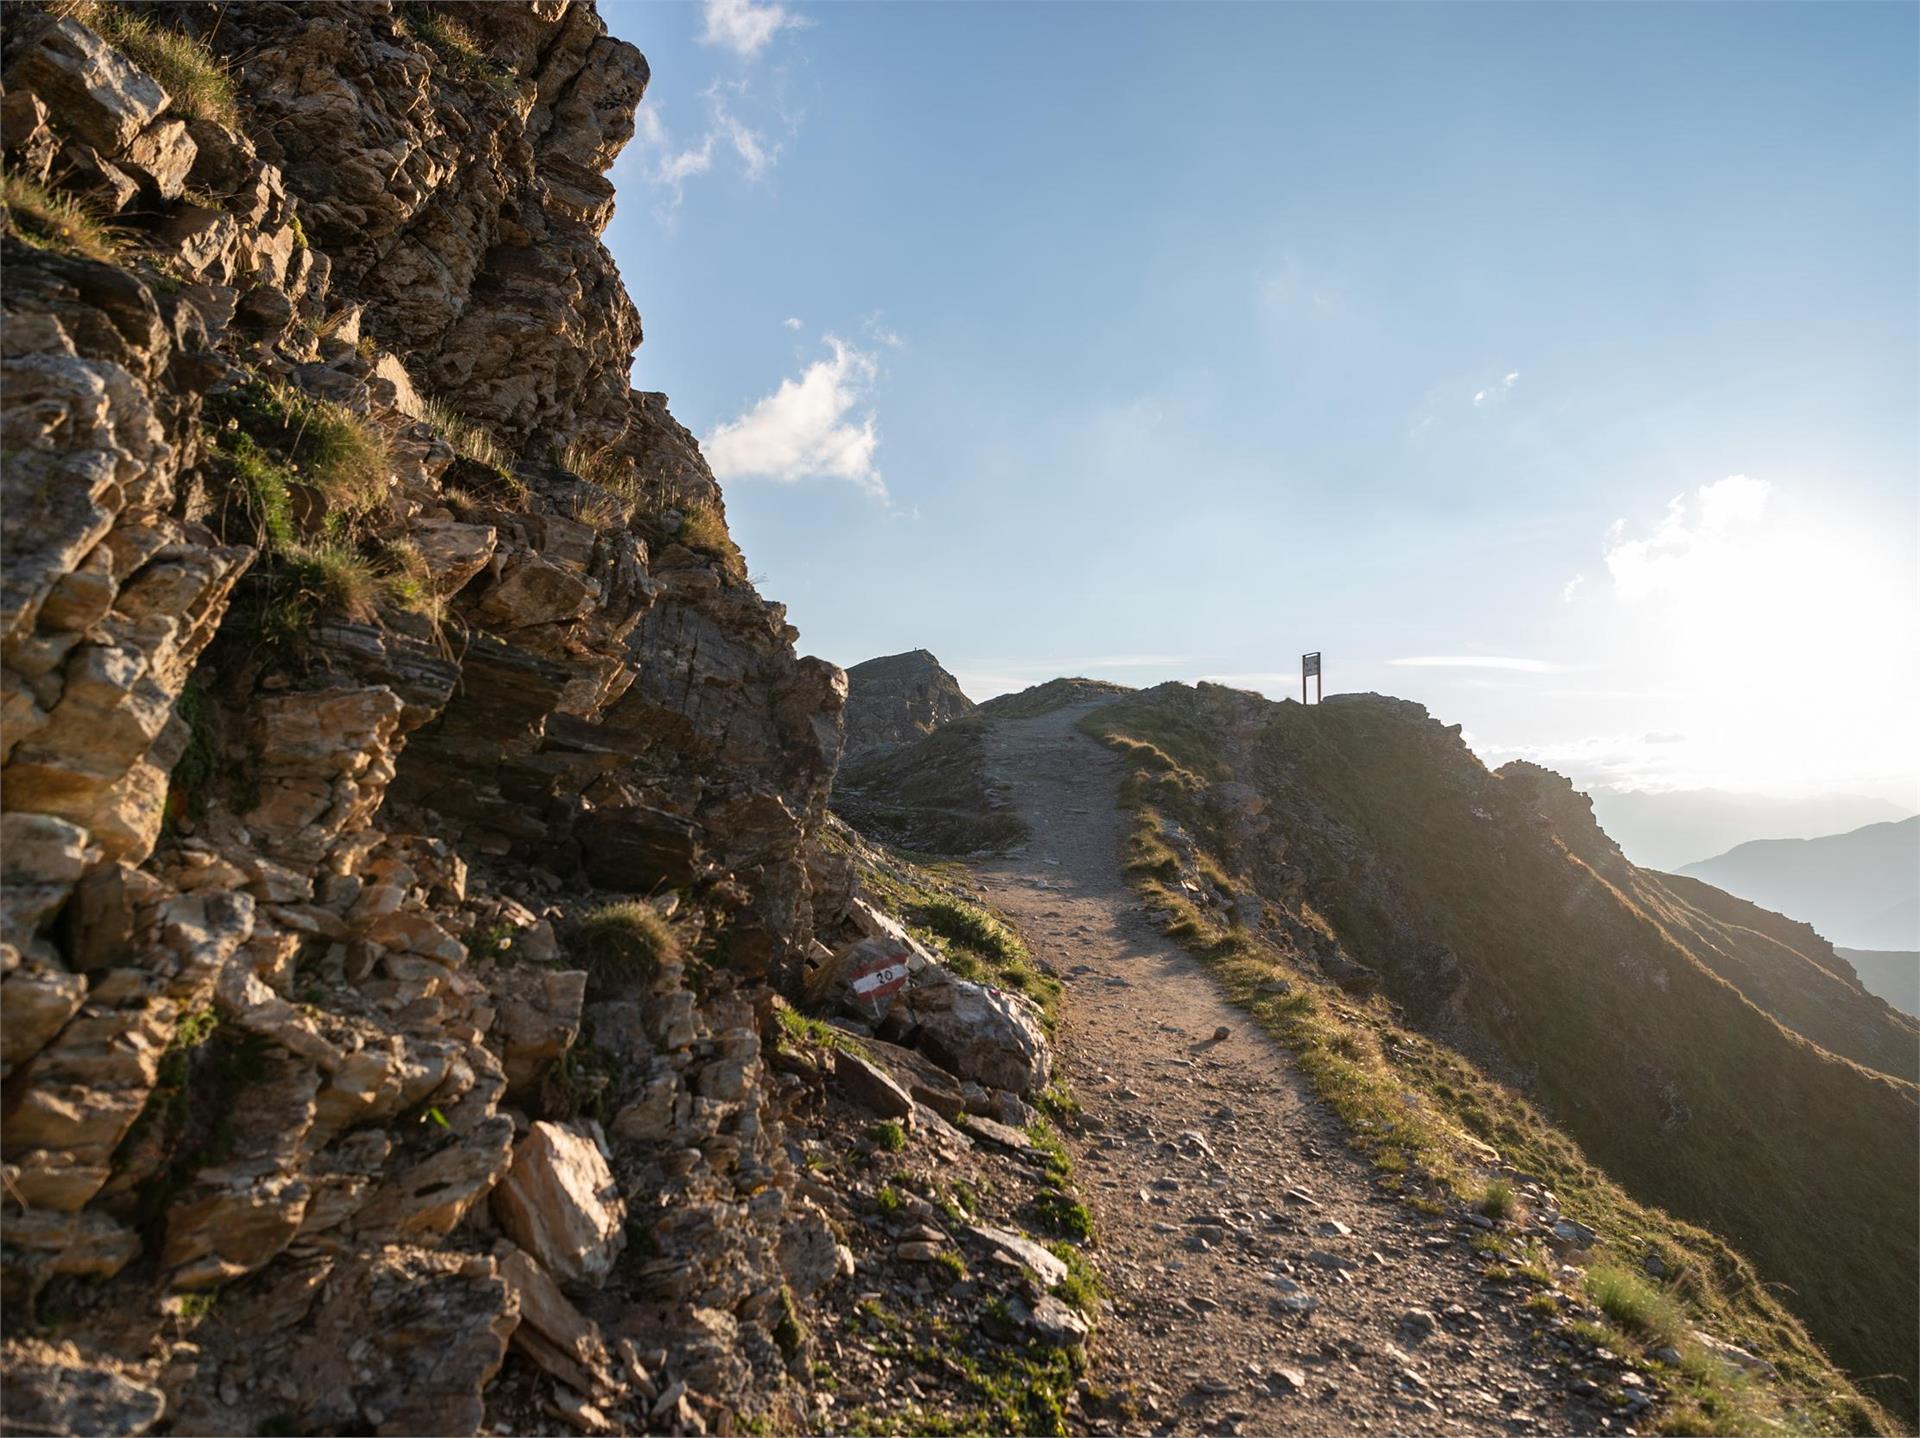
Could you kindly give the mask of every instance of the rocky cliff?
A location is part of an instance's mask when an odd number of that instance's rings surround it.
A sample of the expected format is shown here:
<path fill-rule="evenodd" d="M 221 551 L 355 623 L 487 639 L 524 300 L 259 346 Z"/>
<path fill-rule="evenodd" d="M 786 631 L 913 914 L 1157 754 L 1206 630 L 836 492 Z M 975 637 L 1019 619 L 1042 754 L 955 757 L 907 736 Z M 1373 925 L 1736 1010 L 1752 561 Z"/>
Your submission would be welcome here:
<path fill-rule="evenodd" d="M 845 713 L 846 753 L 849 759 L 918 740 L 950 721 L 971 714 L 976 708 L 953 676 L 925 649 L 860 662 L 847 670 L 849 690 Z"/>
<path fill-rule="evenodd" d="M 630 135 L 649 69 L 585 4 L 64 4 L 7 7 L 4 41 L 4 714 L 5 1375 L 9 1431 L 200 1431 L 469 1432 L 527 1402 L 578 1426 L 702 1430 L 794 1358 L 772 1336 L 792 1302 L 838 1269 L 832 1230 L 796 1188 L 760 1054 L 768 985 L 795 983 L 816 936 L 809 854 L 841 743 L 842 673 L 794 652 L 795 630 L 747 582 L 711 472 L 661 396 L 628 388 L 641 322 L 599 237 L 614 204 L 606 172 Z M 509 1346 L 557 1384 L 548 1398 L 497 1383 Z"/>

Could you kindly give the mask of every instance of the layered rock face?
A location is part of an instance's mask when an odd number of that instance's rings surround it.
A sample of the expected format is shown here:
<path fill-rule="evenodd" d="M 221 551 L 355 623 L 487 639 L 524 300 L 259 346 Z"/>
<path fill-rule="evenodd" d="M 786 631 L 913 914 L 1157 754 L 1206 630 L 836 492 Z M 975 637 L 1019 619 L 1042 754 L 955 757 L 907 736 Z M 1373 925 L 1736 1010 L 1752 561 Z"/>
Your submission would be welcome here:
<path fill-rule="evenodd" d="M 700 1432 L 794 1359 L 769 1337 L 826 1222 L 796 1191 L 759 1053 L 765 991 L 796 980 L 815 937 L 808 855 L 840 749 L 844 675 L 793 650 L 796 633 L 749 585 L 694 438 L 625 378 L 641 327 L 600 238 L 614 201 L 605 173 L 631 133 L 648 66 L 584 4 L 9 6 L 4 41 L 4 601 L 4 906 L 5 1408 L 22 1431 L 471 1432 L 490 1422 Z"/>
<path fill-rule="evenodd" d="M 925 737 L 944 724 L 973 713 L 976 707 L 960 688 L 956 679 L 925 649 L 863 661 L 848 670 L 849 692 L 845 716 L 847 757 L 851 758 L 888 749 Z"/>

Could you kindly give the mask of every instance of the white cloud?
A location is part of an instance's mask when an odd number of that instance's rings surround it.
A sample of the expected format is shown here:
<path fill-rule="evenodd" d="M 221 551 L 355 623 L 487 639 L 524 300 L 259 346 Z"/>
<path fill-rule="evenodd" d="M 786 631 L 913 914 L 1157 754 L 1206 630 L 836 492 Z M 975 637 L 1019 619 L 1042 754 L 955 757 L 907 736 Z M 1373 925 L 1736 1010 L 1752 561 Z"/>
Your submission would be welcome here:
<path fill-rule="evenodd" d="M 905 342 L 899 335 L 884 324 L 882 312 L 877 311 L 865 319 L 862 326 L 866 337 L 872 342 L 896 349 L 904 348 Z"/>
<path fill-rule="evenodd" d="M 1563 586 L 1562 593 L 1563 602 L 1570 604 L 1572 603 L 1578 590 L 1586 581 L 1587 577 L 1585 573 L 1581 573 L 1574 576 Z"/>
<path fill-rule="evenodd" d="M 704 27 L 698 41 L 703 44 L 722 46 L 743 59 L 752 59 L 783 30 L 805 27 L 812 22 L 777 3 L 756 4 L 751 0 L 703 0 Z"/>
<path fill-rule="evenodd" d="M 831 355 L 808 365 L 798 378 L 789 378 L 734 419 L 716 426 L 703 445 L 709 463 L 719 479 L 761 478 L 788 484 L 814 478 L 846 479 L 876 499 L 887 499 L 886 486 L 874 462 L 879 439 L 876 414 L 867 406 L 879 369 L 875 358 L 829 334 L 825 339 Z"/>
<path fill-rule="evenodd" d="M 1471 655 L 1453 655 L 1449 656 L 1420 656 L 1389 659 L 1387 664 L 1399 667 L 1486 669 L 1541 674 L 1571 672 L 1571 666 L 1534 659 L 1499 656 Z"/>
<path fill-rule="evenodd" d="M 791 331 L 799 331 L 802 327 L 802 322 L 800 318 L 790 316 L 783 320 L 784 327 Z"/>
<path fill-rule="evenodd" d="M 1662 518 L 1643 536 L 1628 539 L 1625 520 L 1616 521 L 1607 534 L 1602 553 L 1618 594 L 1630 601 L 1694 588 L 1727 565 L 1746 533 L 1759 523 L 1766 511 L 1773 486 L 1767 481 L 1732 475 L 1671 499 Z"/>
<path fill-rule="evenodd" d="M 1473 395 L 1472 403 L 1477 407 L 1484 407 L 1490 403 L 1495 403 L 1504 398 L 1507 393 L 1511 391 L 1520 379 L 1520 371 L 1514 370 L 1506 373 L 1498 383 L 1478 390 Z"/>

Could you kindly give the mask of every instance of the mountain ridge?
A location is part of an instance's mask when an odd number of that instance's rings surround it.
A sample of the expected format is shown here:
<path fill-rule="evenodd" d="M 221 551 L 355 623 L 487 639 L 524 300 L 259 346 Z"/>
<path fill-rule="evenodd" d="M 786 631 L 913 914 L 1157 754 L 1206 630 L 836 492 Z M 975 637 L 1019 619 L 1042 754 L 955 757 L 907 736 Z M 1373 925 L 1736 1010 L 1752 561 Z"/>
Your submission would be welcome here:
<path fill-rule="evenodd" d="M 1854 967 L 1813 930 L 1695 880 L 1635 867 L 1595 820 L 1592 801 L 1555 773 L 1521 761 L 1492 774 L 1422 705 L 1381 695 L 1343 695 L 1311 708 L 1219 687 L 1174 685 L 1081 699 L 1088 725 L 1169 776 L 1149 788 L 1160 830 L 1135 842 L 1182 880 L 1161 890 L 1195 913 L 1202 932 L 1241 933 L 1295 954 L 1361 1001 L 1378 989 L 1405 1022 L 1529 1095 L 1639 1198 L 1709 1226 L 1802 1296 L 1800 1311 L 1856 1374 L 1897 1370 L 1916 1321 L 1906 1276 L 1920 1263 L 1897 1215 L 1914 1207 L 1914 1183 L 1900 1156 L 1913 1147 L 1920 1025 L 1864 988 Z M 1826 1218 L 1847 1229 L 1845 1272 L 1877 1291 L 1878 1337 L 1854 1331 L 1852 1292 L 1829 1277 Z M 954 776 L 988 787 L 987 738 L 1003 722 L 984 709 L 968 721 L 968 755 L 947 754 Z M 918 759 L 941 741 L 939 733 L 892 756 L 926 791 L 892 793 L 906 811 L 952 794 Z M 1786 1210 L 1825 1216 L 1817 1221 L 1786 1218 L 1745 1183 L 1764 1171 L 1769 1193 L 1802 1192 Z M 1904 1379 L 1878 1387 L 1890 1404 L 1904 1405 Z M 1764 1143 L 1743 1115 L 1769 1114 Z"/>
<path fill-rule="evenodd" d="M 1773 935 L 1749 943 L 1656 882 L 1623 891 L 1633 871 L 1560 778 L 1544 803 L 1537 765 L 1502 780 L 1474 760 L 1458 733 L 1409 701 L 1355 695 L 1310 708 L 1209 686 L 1164 685 L 1098 711 L 1101 730 L 1164 749 L 1194 780 L 1180 780 L 1181 812 L 1215 838 L 1214 855 L 1236 896 L 1247 891 L 1280 922 L 1277 938 L 1307 948 L 1339 972 L 1370 969 L 1413 1024 L 1485 1063 L 1529 1093 L 1636 1195 L 1717 1229 L 1773 1278 L 1794 1286 L 1810 1327 L 1853 1372 L 1903 1375 L 1880 1389 L 1890 1403 L 1908 1404 L 1918 1315 L 1911 1280 L 1919 1264 L 1910 1230 L 1916 1150 L 1912 1021 Z M 1809 992 L 1873 1030 L 1872 1049 L 1903 1076 L 1879 1075 L 1785 1027 L 1782 1020 L 1727 978 L 1728 956 L 1707 950 L 1696 925 L 1793 993 Z M 1887 1330 L 1856 1328 L 1858 1292 L 1875 1293 L 1866 1311 L 1888 1316 Z M 1769 1115 L 1765 1140 L 1749 1116 Z"/>

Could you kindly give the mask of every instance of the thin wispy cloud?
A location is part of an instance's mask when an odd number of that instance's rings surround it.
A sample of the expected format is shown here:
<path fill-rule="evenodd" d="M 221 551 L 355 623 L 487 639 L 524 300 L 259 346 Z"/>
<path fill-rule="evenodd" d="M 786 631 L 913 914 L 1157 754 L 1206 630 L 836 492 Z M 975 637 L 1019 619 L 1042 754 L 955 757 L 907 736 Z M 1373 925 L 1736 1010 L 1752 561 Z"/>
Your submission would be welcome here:
<path fill-rule="evenodd" d="M 698 94 L 707 111 L 697 133 L 683 121 L 679 134 L 669 125 L 661 100 L 643 100 L 636 117 L 638 144 L 623 157 L 615 172 L 640 172 L 647 181 L 667 192 L 660 208 L 662 218 L 671 222 L 681 208 L 689 180 L 716 172 L 724 155 L 737 159 L 740 174 L 750 182 L 763 182 L 779 161 L 782 143 L 769 137 L 769 125 L 746 117 L 756 111 L 765 112 L 768 102 L 757 95 L 750 75 L 713 78 Z M 756 4 L 749 0 L 705 0 L 699 42 L 727 50 L 749 65 L 781 30 L 802 28 L 813 23 L 778 4 Z M 799 121 L 775 103 L 780 113 L 775 127 L 794 134 Z"/>
<path fill-rule="evenodd" d="M 800 318 L 790 316 L 783 320 L 783 326 L 791 331 L 799 331 L 803 326 Z"/>
<path fill-rule="evenodd" d="M 719 479 L 750 478 L 791 484 L 814 479 L 844 480 L 882 502 L 888 498 L 885 483 L 875 461 L 879 440 L 877 416 L 869 404 L 880 367 L 873 356 L 829 334 L 825 339 L 828 356 L 810 363 L 798 377 L 784 379 L 776 390 L 755 402 L 738 416 L 715 427 L 702 443 L 708 462 Z"/>
<path fill-rule="evenodd" d="M 727 49 L 743 60 L 753 60 L 783 30 L 805 28 L 813 22 L 778 3 L 757 4 L 750 0 L 704 0 L 702 11 L 703 28 L 699 38 L 700 43 Z"/>
<path fill-rule="evenodd" d="M 712 171 L 721 152 L 730 151 L 738 160 L 741 172 L 750 183 L 764 180 L 779 158 L 780 146 L 741 119 L 733 110 L 729 99 L 747 94 L 746 83 L 715 83 L 700 93 L 709 108 L 706 127 L 698 140 L 690 144 L 678 144 L 658 108 L 643 103 L 639 113 L 638 135 L 648 180 L 670 191 L 668 209 L 677 209 L 683 199 L 687 180 Z"/>
<path fill-rule="evenodd" d="M 1574 600 L 1577 592 L 1585 583 L 1588 577 L 1583 573 L 1575 575 L 1567 581 L 1562 590 L 1562 599 L 1564 603 L 1571 604 Z"/>
<path fill-rule="evenodd" d="M 1394 658 L 1387 661 L 1389 665 L 1398 667 L 1479 669 L 1544 674 L 1572 672 L 1573 666 L 1531 658 L 1481 655 L 1439 655 Z"/>
<path fill-rule="evenodd" d="M 1520 379 L 1520 371 L 1514 370 L 1508 372 L 1496 383 L 1480 389 L 1474 393 L 1472 403 L 1477 407 L 1483 407 L 1501 400 L 1513 389 Z"/>

